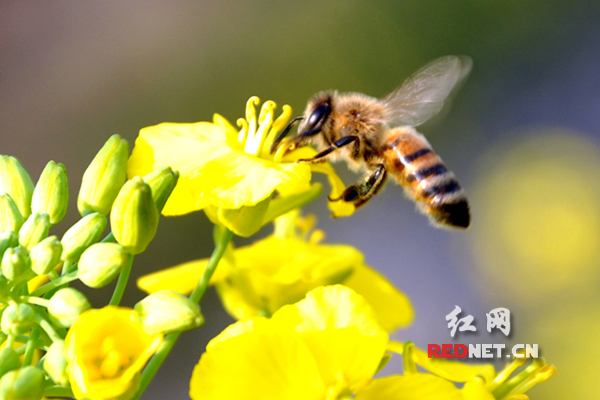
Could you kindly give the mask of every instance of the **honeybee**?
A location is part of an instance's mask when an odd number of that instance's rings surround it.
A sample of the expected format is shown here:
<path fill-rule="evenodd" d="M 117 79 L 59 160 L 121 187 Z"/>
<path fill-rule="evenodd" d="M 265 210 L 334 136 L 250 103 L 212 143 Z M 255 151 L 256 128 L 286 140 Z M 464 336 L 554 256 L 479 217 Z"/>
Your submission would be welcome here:
<path fill-rule="evenodd" d="M 445 165 L 422 134 L 413 129 L 438 114 L 451 93 L 470 71 L 472 62 L 467 56 L 444 56 L 429 63 L 405 80 L 401 86 L 383 99 L 378 99 L 359 93 L 339 93 L 335 91 L 320 92 L 309 101 L 303 116 L 293 119 L 272 144 L 271 151 L 277 148 L 294 123 L 301 121 L 296 135 L 286 143 L 289 152 L 295 148 L 312 144 L 317 146 L 320 152 L 310 159 L 303 159 L 298 162 L 322 162 L 336 156 L 345 160 L 353 170 L 366 170 L 366 175 L 359 181 L 347 187 L 340 197 L 329 200 L 351 202 L 357 207 L 362 206 L 382 188 L 388 174 L 392 175 L 403 187 L 405 192 L 430 219 L 435 224 L 448 227 L 467 228 L 470 223 L 469 207 L 466 196 L 455 176 Z"/>

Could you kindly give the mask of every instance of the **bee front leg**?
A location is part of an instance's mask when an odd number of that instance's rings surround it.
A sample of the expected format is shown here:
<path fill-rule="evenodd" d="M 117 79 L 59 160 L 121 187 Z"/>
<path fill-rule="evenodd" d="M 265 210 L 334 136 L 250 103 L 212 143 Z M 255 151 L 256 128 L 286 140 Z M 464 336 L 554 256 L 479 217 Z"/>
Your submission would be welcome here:
<path fill-rule="evenodd" d="M 341 200 L 347 202 L 353 202 L 356 208 L 360 207 L 365 203 L 382 188 L 387 176 L 387 173 L 383 164 L 377 164 L 374 170 L 362 180 L 346 188 L 340 197 L 334 199 L 329 197 L 329 201 L 337 201 Z"/>
<path fill-rule="evenodd" d="M 325 157 L 334 151 L 353 142 L 359 138 L 356 136 L 346 136 L 334 142 L 332 146 L 320 152 L 311 158 L 307 159 L 300 159 L 296 162 L 324 162 L 323 158 Z"/>

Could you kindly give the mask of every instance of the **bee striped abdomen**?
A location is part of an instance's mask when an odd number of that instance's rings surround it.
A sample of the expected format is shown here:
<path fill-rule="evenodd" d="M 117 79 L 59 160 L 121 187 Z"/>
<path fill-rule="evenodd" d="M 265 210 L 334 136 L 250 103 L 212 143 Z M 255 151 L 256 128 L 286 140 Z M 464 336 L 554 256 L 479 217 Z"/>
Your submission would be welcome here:
<path fill-rule="evenodd" d="M 407 194 L 416 201 L 419 206 L 435 223 L 457 227 L 467 228 L 470 222 L 469 207 L 466 197 L 458 181 L 432 149 L 424 137 L 410 127 L 398 127 L 388 131 L 382 154 L 383 158 L 390 167 L 388 170 L 404 188 Z"/>

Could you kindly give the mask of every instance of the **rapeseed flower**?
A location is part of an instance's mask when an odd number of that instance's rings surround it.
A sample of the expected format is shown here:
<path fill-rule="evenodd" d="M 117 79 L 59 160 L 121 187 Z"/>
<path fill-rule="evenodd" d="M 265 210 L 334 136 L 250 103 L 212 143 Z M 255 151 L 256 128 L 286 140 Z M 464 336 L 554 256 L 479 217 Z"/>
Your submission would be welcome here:
<path fill-rule="evenodd" d="M 421 400 L 426 399 L 447 400 L 526 400 L 530 397 L 523 394 L 535 385 L 546 380 L 556 372 L 556 367 L 548 366 L 543 358 L 535 359 L 518 373 L 514 374 L 516 370 L 523 366 L 528 361 L 524 358 L 517 358 L 497 374 L 493 366 L 489 364 L 466 364 L 454 361 L 432 358 L 428 358 L 427 353 L 415 347 L 412 343 L 400 344 L 396 342 L 390 342 L 387 347 L 388 351 L 399 353 L 403 355 L 404 367 L 404 375 L 396 375 L 376 380 L 357 396 L 356 400 Z M 421 366 L 432 373 L 422 373 L 417 371 L 417 365 Z M 453 382 L 465 384 L 459 389 Z"/>
<path fill-rule="evenodd" d="M 209 343 L 193 373 L 190 385 L 190 396 L 195 400 L 255 399 L 270 400 L 291 399 L 340 400 L 528 400 L 523 393 L 535 384 L 543 381 L 554 373 L 554 367 L 549 367 L 541 360 L 537 360 L 511 379 L 512 374 L 524 361 L 517 361 L 496 375 L 493 365 L 469 365 L 448 360 L 428 359 L 427 354 L 417 349 L 410 343 L 404 345 L 388 341 L 388 334 L 379 324 L 373 311 L 365 299 L 347 287 L 336 285 L 318 288 L 308 293 L 305 299 L 295 304 L 282 307 L 271 318 L 257 317 L 231 325 Z M 374 379 L 375 374 L 381 370 L 390 356 L 389 352 L 403 353 L 405 370 L 403 374 Z M 432 373 L 417 372 L 417 364 L 427 369 Z M 466 382 L 460 390 L 453 382 Z"/>
<path fill-rule="evenodd" d="M 216 288 L 226 310 L 236 319 L 243 320 L 259 315 L 270 316 L 283 306 L 300 300 L 311 290 L 320 286 L 342 283 L 360 293 L 373 307 L 381 325 L 389 332 L 412 322 L 413 311 L 408 298 L 377 272 L 364 264 L 364 257 L 360 251 L 349 245 L 318 243 L 324 234 L 319 230 L 311 231 L 314 221 L 309 217 L 299 219 L 297 210 L 275 220 L 275 233 L 250 245 L 231 250 L 222 259 L 211 281 Z M 142 277 L 138 282 L 139 287 L 149 293 L 167 289 L 184 294 L 190 293 L 206 268 L 208 258 L 189 262 Z"/>
<path fill-rule="evenodd" d="M 131 398 L 139 386 L 140 372 L 148 360 L 158 348 L 162 341 L 162 335 L 150 335 L 145 332 L 132 309 L 108 306 L 101 309 L 85 311 L 68 331 L 65 342 L 68 364 L 67 372 L 74 396 L 78 399 L 102 400 Z"/>
<path fill-rule="evenodd" d="M 275 103 L 271 101 L 264 102 L 258 116 L 254 107 L 260 103 L 258 97 L 252 97 L 247 101 L 245 118 L 238 119 L 239 130 L 234 127 L 222 116 L 215 114 L 212 122 L 182 123 L 165 123 L 141 129 L 128 164 L 128 174 L 130 178 L 137 175 L 142 176 L 167 165 L 180 172 L 180 178 L 163 211 L 163 215 L 179 215 L 203 209 L 212 220 L 226 226 L 238 234 L 248 236 L 260 228 L 270 200 L 276 191 L 284 197 L 305 192 L 310 188 L 311 170 L 327 173 L 333 188 L 331 198 L 339 196 L 345 187 L 329 165 L 312 165 L 308 163 L 296 163 L 298 159 L 309 158 L 317 152 L 311 148 L 301 148 L 286 154 L 287 146 L 281 146 L 274 154 L 270 154 L 269 149 L 278 132 L 285 126 L 291 114 L 291 107 L 284 105 L 282 114 L 274 120 Z M 352 205 L 341 202 L 329 202 L 335 216 L 350 215 L 354 209 Z M 240 219 L 238 214 L 244 208 L 252 208 L 244 213 L 244 220 L 255 220 L 251 227 L 237 228 L 235 221 Z"/>

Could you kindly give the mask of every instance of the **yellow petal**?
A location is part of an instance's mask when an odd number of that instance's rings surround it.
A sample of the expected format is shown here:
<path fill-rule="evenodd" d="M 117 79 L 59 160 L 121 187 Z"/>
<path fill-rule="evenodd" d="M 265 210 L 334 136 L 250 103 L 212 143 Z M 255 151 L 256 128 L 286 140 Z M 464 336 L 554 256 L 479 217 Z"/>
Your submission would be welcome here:
<path fill-rule="evenodd" d="M 230 209 L 235 209 L 244 206 L 254 205 L 270 196 L 276 188 L 290 193 L 292 187 L 296 193 L 308 190 L 311 175 L 309 166 L 300 164 L 280 164 L 240 152 L 231 152 L 218 157 L 207 163 L 202 169 L 202 174 L 198 181 L 198 194 L 206 201 L 219 207 Z"/>
<path fill-rule="evenodd" d="M 341 196 L 346 188 L 343 182 L 335 172 L 332 166 L 327 163 L 322 164 L 311 164 L 311 169 L 314 171 L 326 174 L 332 188 L 330 198 L 335 199 Z M 328 207 L 333 213 L 333 218 L 348 216 L 352 215 L 356 211 L 353 203 L 346 202 L 339 200 L 341 201 L 328 201 Z"/>
<path fill-rule="evenodd" d="M 190 397 L 195 400 L 224 400 L 228 399 L 249 400 L 316 400 L 321 399 L 325 389 L 320 377 L 314 358 L 298 334 L 291 331 L 272 330 L 267 328 L 266 324 L 249 329 L 241 328 L 242 334 L 228 335 L 223 341 L 219 338 L 209 346 L 194 370 L 190 384 Z"/>
<path fill-rule="evenodd" d="M 269 206 L 271 198 L 269 197 L 252 206 L 246 206 L 236 209 L 232 209 L 218 208 L 217 215 L 218 224 L 226 227 L 238 236 L 247 237 L 251 236 L 260 230 L 263 224 L 263 218 Z"/>
<path fill-rule="evenodd" d="M 460 390 L 451 383 L 434 375 L 428 374 L 417 373 L 403 376 L 397 375 L 373 380 L 371 384 L 357 394 L 354 400 L 465 400 Z M 488 396 L 481 397 L 477 400 L 494 400 L 494 397 L 488 392 Z"/>
<path fill-rule="evenodd" d="M 192 292 L 203 273 L 208 263 L 209 259 L 201 259 L 183 263 L 173 267 L 140 277 L 137 282 L 138 288 L 150 294 L 163 290 L 171 290 L 186 295 Z M 218 281 L 225 278 L 227 274 L 226 270 L 228 267 L 223 259 L 219 264 L 209 283 L 213 284 Z"/>
<path fill-rule="evenodd" d="M 235 250 L 235 268 L 230 269 L 227 281 L 223 280 L 216 286 L 227 311 L 237 319 L 245 319 L 257 315 L 270 315 L 284 305 L 293 303 L 300 300 L 311 290 L 319 286 L 338 283 L 351 273 L 352 269 L 362 263 L 363 257 L 359 251 L 350 246 L 342 245 L 323 245 L 311 243 L 296 239 L 285 239 L 272 236 L 247 246 Z"/>
<path fill-rule="evenodd" d="M 203 208 L 207 203 L 197 193 L 198 179 L 201 179 L 200 172 L 204 165 L 213 159 L 236 150 L 232 147 L 237 143 L 229 131 L 222 126 L 206 122 L 199 122 L 191 124 L 164 123 L 142 129 L 136 141 L 136 145 L 128 162 L 128 177 L 143 176 L 154 170 L 167 166 L 180 172 L 180 178 L 163 211 L 164 215 L 179 215 Z"/>
<path fill-rule="evenodd" d="M 338 384 L 342 375 L 351 390 L 363 385 L 374 375 L 383 356 L 388 339 L 387 333 L 378 325 L 377 320 L 370 306 L 360 295 L 341 285 L 316 288 L 308 293 L 305 299 L 295 304 L 283 307 L 273 315 L 272 320 L 281 326 L 290 327 L 299 332 L 317 361 L 320 373 L 326 385 L 331 386 Z"/>
<path fill-rule="evenodd" d="M 406 296 L 395 288 L 387 279 L 377 272 L 364 264 L 362 264 L 354 269 L 353 273 L 348 279 L 344 281 L 344 285 L 348 286 L 364 297 L 373 308 L 381 326 L 388 331 L 392 331 L 400 327 L 406 326 L 412 322 L 414 315 L 410 302 Z"/>

